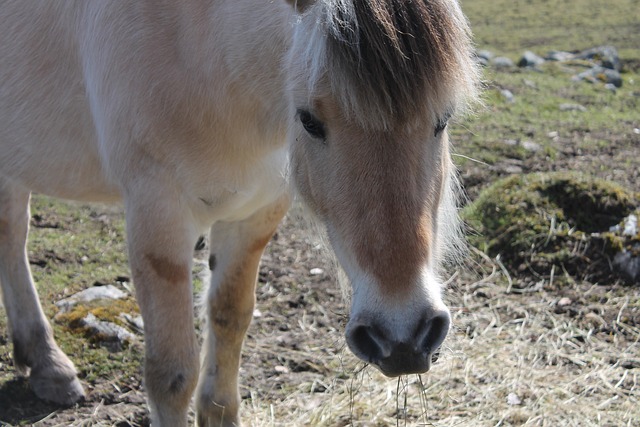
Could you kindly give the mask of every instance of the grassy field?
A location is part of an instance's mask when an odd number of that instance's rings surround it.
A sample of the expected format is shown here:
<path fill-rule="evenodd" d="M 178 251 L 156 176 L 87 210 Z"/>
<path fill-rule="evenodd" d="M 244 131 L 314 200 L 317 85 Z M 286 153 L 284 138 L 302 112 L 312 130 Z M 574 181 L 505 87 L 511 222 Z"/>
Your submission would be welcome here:
<path fill-rule="evenodd" d="M 346 309 L 337 285 L 329 274 L 310 275 L 315 266 L 331 272 L 331 264 L 295 215 L 289 216 L 268 248 L 260 275 L 257 312 L 246 343 L 241 374 L 244 422 L 250 426 L 637 426 L 640 419 L 640 289 L 637 284 L 593 283 L 566 274 L 563 287 L 552 286 L 553 277 L 509 270 L 498 259 L 473 248 L 465 265 L 452 270 L 447 293 L 455 324 L 441 356 L 429 374 L 390 380 L 357 361 L 345 348 L 343 334 Z M 525 49 L 543 55 L 550 50 L 580 50 L 605 44 L 616 46 L 623 62 L 623 86 L 614 93 L 602 85 L 571 81 L 573 70 L 557 64 L 545 64 L 540 70 L 484 70 L 485 106 L 451 126 L 455 160 L 471 200 L 498 178 L 515 173 L 570 170 L 613 181 L 636 192 L 640 191 L 640 1 L 554 0 L 465 0 L 461 3 L 473 26 L 477 47 L 517 60 Z M 15 377 L 4 312 L 0 314 L 0 425 L 64 425 L 139 426 L 148 424 L 141 381 L 141 343 L 135 343 L 115 354 L 84 340 L 63 321 L 53 321 L 57 341 L 76 364 L 89 393 L 87 401 L 66 410 L 36 400 L 24 379 Z M 33 273 L 46 314 L 53 319 L 57 312 L 53 302 L 96 283 L 129 288 L 123 222 L 119 208 L 66 204 L 35 195 L 29 251 Z M 584 105 L 585 111 L 560 111 L 562 102 Z M 505 88 L 514 94 L 515 102 L 508 102 L 500 93 Z M 523 141 L 535 143 L 540 149 L 528 150 Z"/>

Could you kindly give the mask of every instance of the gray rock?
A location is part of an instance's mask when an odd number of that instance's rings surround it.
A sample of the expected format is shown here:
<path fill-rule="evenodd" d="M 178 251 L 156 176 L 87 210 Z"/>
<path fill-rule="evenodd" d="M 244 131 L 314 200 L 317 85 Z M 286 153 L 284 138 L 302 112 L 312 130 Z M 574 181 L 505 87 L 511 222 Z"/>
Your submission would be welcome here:
<path fill-rule="evenodd" d="M 606 89 L 614 93 L 618 92 L 617 91 L 617 87 L 615 85 L 611 83 L 607 83 L 606 85 L 605 83 L 605 89 Z"/>
<path fill-rule="evenodd" d="M 640 231 L 638 228 L 638 216 L 634 214 L 631 214 L 622 220 L 621 224 L 610 227 L 609 231 L 624 236 L 632 237 L 639 233 Z"/>
<path fill-rule="evenodd" d="M 142 335 L 144 332 L 144 324 L 142 316 L 140 315 L 133 316 L 133 315 L 126 313 L 121 313 L 120 316 L 123 320 L 125 320 L 131 329 L 138 334 Z"/>
<path fill-rule="evenodd" d="M 120 351 L 124 348 L 125 344 L 133 342 L 135 340 L 135 336 L 124 328 L 113 323 L 99 320 L 90 312 L 87 316 L 80 321 L 80 325 L 84 328 L 89 338 L 100 344 L 102 346 L 106 347 L 109 351 L 114 352 Z"/>
<path fill-rule="evenodd" d="M 640 283 L 640 257 L 635 257 L 628 251 L 625 250 L 615 255 L 613 262 L 613 266 L 618 269 L 619 269 L 622 274 L 630 283 L 635 284 Z"/>
<path fill-rule="evenodd" d="M 522 56 L 518 63 L 518 67 L 537 67 L 544 63 L 545 59 L 541 57 L 530 51 L 525 51 Z"/>
<path fill-rule="evenodd" d="M 640 251 L 640 244 L 636 243 L 628 246 L 620 252 L 615 255 L 613 261 L 613 266 L 618 269 L 622 276 L 632 284 L 636 284 L 640 283 L 640 256 L 636 256 Z M 640 231 L 638 224 L 638 211 L 634 214 L 631 214 L 625 218 L 618 224 L 610 228 L 609 231 L 628 240 L 627 241 L 632 242 L 635 237 Z"/>
<path fill-rule="evenodd" d="M 604 74 L 605 78 L 605 80 L 604 78 L 606 84 L 610 84 L 618 88 L 622 87 L 623 82 L 621 74 L 616 70 L 605 68 L 602 74 Z"/>
<path fill-rule="evenodd" d="M 60 300 L 54 304 L 63 312 L 69 311 L 73 307 L 80 302 L 89 302 L 98 299 L 120 299 L 125 298 L 128 294 L 112 285 L 108 285 L 104 286 L 97 286 L 86 289 L 75 294 L 70 297 Z"/>
<path fill-rule="evenodd" d="M 503 168 L 503 172 L 509 174 L 519 174 L 523 173 L 523 170 L 521 166 L 515 165 L 505 165 Z"/>
<path fill-rule="evenodd" d="M 479 50 L 477 51 L 476 52 L 476 56 L 477 58 L 486 60 L 487 62 L 491 60 L 494 56 L 494 55 L 491 51 L 485 50 Z"/>
<path fill-rule="evenodd" d="M 638 218 L 635 214 L 630 214 L 624 221 L 624 228 L 622 232 L 623 235 L 631 237 L 636 235 L 639 233 L 638 226 Z"/>
<path fill-rule="evenodd" d="M 505 101 L 509 103 L 515 103 L 515 97 L 511 91 L 507 89 L 502 89 L 500 92 Z"/>
<path fill-rule="evenodd" d="M 479 65 L 483 67 L 487 67 L 491 64 L 490 63 L 489 61 L 485 59 L 480 57 L 476 57 L 476 60 Z"/>
<path fill-rule="evenodd" d="M 479 50 L 475 52 L 475 58 L 477 62 L 481 65 L 486 67 L 490 64 L 490 60 L 494 57 L 493 53 L 487 50 Z"/>
<path fill-rule="evenodd" d="M 523 141 L 522 140 L 521 145 L 525 150 L 533 152 L 538 152 L 542 150 L 542 146 L 539 144 L 532 141 Z"/>
<path fill-rule="evenodd" d="M 583 105 L 577 104 L 564 103 L 559 105 L 560 112 L 561 111 L 574 111 L 585 112 L 587 111 L 586 107 L 582 106 Z"/>
<path fill-rule="evenodd" d="M 504 140 L 505 145 L 510 146 L 520 146 L 524 148 L 525 150 L 533 152 L 537 152 L 541 150 L 542 146 L 539 144 L 532 141 L 522 141 L 515 139 L 506 139 L 508 140 Z"/>
<path fill-rule="evenodd" d="M 490 61 L 493 66 L 498 69 L 505 69 L 512 68 L 515 66 L 514 62 L 510 59 L 509 58 L 500 56 L 501 57 L 495 57 Z"/>
<path fill-rule="evenodd" d="M 576 58 L 592 60 L 597 62 L 604 68 L 620 71 L 621 69 L 621 64 L 618 53 L 616 48 L 612 46 L 601 46 L 585 50 L 576 55 Z"/>
<path fill-rule="evenodd" d="M 622 85 L 622 78 L 619 72 L 615 70 L 598 66 L 596 66 L 579 74 L 575 76 L 575 80 L 582 80 L 587 81 L 592 83 L 601 82 L 614 85 L 616 88 L 620 88 Z"/>
<path fill-rule="evenodd" d="M 569 61 L 575 59 L 576 55 L 572 53 L 563 51 L 551 51 L 549 52 L 548 52 L 544 59 L 548 61 L 553 61 L 564 62 Z"/>
<path fill-rule="evenodd" d="M 492 169 L 502 174 L 519 174 L 523 173 L 523 167 L 522 169 L 523 161 L 516 159 L 509 159 L 507 158 L 498 164 L 494 165 Z"/>

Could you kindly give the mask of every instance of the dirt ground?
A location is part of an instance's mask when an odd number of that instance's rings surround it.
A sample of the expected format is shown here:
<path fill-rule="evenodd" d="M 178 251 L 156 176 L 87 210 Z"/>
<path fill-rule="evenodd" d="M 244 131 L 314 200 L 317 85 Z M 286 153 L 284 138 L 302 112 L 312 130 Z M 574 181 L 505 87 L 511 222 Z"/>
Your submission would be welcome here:
<path fill-rule="evenodd" d="M 246 340 L 241 372 L 241 393 L 246 402 L 269 402 L 273 405 L 290 404 L 291 397 L 303 392 L 304 405 L 328 405 L 341 387 L 344 393 L 351 394 L 363 364 L 354 361 L 346 350 L 342 335 L 348 311 L 340 289 L 333 277 L 334 267 L 314 233 L 299 216 L 297 210 L 285 220 L 266 251 L 260 271 L 255 317 Z M 619 304 L 606 304 L 622 295 L 637 299 L 640 289 L 615 283 L 599 285 L 577 282 L 574 286 L 558 290 L 539 289 L 507 294 L 500 282 L 491 279 L 496 273 L 496 264 L 471 252 L 467 265 L 457 268 L 448 290 L 448 298 L 454 312 L 454 328 L 470 338 L 486 325 L 475 321 L 478 313 L 471 313 L 469 307 L 474 306 L 480 311 L 487 309 L 509 318 L 521 308 L 543 305 L 556 321 L 575 321 L 582 325 L 591 323 L 590 332 L 606 341 L 616 340 L 616 348 L 635 348 L 636 354 L 620 361 L 636 378 L 639 367 L 637 333 L 640 323 L 640 309 L 623 311 Z M 140 372 L 127 376 L 114 371 L 111 376 L 86 384 L 89 393 L 85 401 L 70 408 L 61 408 L 41 402 L 30 392 L 26 379 L 16 378 L 0 385 L 0 419 L 4 425 L 34 423 L 40 426 L 89 425 L 143 426 L 149 424 Z M 613 140 L 609 150 L 577 153 L 569 140 L 558 142 L 562 154 L 551 164 L 546 165 L 534 159 L 519 162 L 524 171 L 581 169 L 618 182 L 640 192 L 639 166 L 628 169 L 628 157 L 637 156 L 640 139 L 628 140 Z M 489 169 L 475 166 L 461 172 L 471 196 L 499 174 L 500 167 Z M 350 409 L 322 425 L 385 425 L 384 421 L 368 424 L 366 411 L 355 415 Z M 12 366 L 6 332 L 0 335 L 0 370 L 11 371 Z M 397 404 L 388 404 L 386 417 L 404 423 L 417 423 L 417 416 L 398 417 Z M 567 297 L 571 304 L 559 306 L 556 301 Z M 263 422 L 255 425 L 297 425 L 279 421 L 283 424 Z M 357 392 L 348 398 L 358 402 Z M 315 425 L 310 422 L 297 421 L 304 425 Z M 452 357 L 445 350 L 443 358 Z M 491 302 L 501 300 L 497 306 Z"/>
<path fill-rule="evenodd" d="M 500 262 L 472 249 L 463 265 L 452 267 L 446 296 L 455 322 L 439 359 L 429 374 L 389 381 L 358 361 L 346 350 L 343 335 L 349 308 L 334 277 L 334 265 L 315 233 L 295 210 L 285 220 L 266 250 L 260 271 L 255 316 L 246 340 L 240 374 L 243 419 L 248 426 L 314 426 L 459 425 L 470 426 L 501 425 L 582 426 L 587 425 L 638 426 L 640 402 L 640 287 L 617 282 L 596 284 L 578 280 L 558 290 L 547 277 L 519 277 L 504 269 Z M 85 401 L 66 409 L 40 401 L 31 392 L 26 379 L 15 376 L 7 330 L 0 328 L 0 371 L 7 380 L 0 383 L 0 425 L 77 426 L 84 425 L 149 426 L 141 371 L 116 371 L 85 382 L 88 393 Z M 499 177 L 509 174 L 510 166 L 518 166 L 522 172 L 576 170 L 617 182 L 640 193 L 640 134 L 591 135 L 578 129 L 552 142 L 557 154 L 552 161 L 538 155 L 522 159 L 503 159 L 492 165 L 469 163 L 459 172 L 470 199 Z M 586 138 L 608 140 L 607 147 L 584 148 L 581 143 Z M 53 211 L 43 214 L 49 223 L 65 223 Z M 47 253 L 30 253 L 33 265 L 48 257 Z M 134 347 L 127 354 L 140 356 L 140 348 Z"/>

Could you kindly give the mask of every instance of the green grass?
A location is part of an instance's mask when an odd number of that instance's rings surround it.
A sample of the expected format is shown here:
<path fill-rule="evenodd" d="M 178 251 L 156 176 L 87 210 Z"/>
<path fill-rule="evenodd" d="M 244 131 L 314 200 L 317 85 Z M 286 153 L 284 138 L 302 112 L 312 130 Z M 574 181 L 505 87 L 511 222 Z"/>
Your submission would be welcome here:
<path fill-rule="evenodd" d="M 523 1 L 501 0 L 461 0 L 463 9 L 471 21 L 476 43 L 479 47 L 491 49 L 498 53 L 514 57 L 527 49 L 543 54 L 550 50 L 562 50 L 567 51 L 580 50 L 606 44 L 617 47 L 622 57 L 639 59 L 640 3 L 636 0 L 618 0 L 606 2 L 598 0 L 531 0 Z"/>
<path fill-rule="evenodd" d="M 577 139 L 582 148 L 595 150 L 605 148 L 610 137 L 632 141 L 638 139 L 633 129 L 640 127 L 640 28 L 640 2 L 632 0 L 605 2 L 595 0 L 559 1 L 530 0 L 525 2 L 464 0 L 461 5 L 470 20 L 478 49 L 487 49 L 498 55 L 506 55 L 517 61 L 524 50 L 531 50 L 542 56 L 550 50 L 580 50 L 606 44 L 613 45 L 618 49 L 623 65 L 628 64 L 623 71 L 623 86 L 615 94 L 600 84 L 572 81 L 571 76 L 585 70 L 580 64 L 569 66 L 548 62 L 541 67 L 542 72 L 523 69 L 502 71 L 486 68 L 484 72 L 485 89 L 483 96 L 486 106 L 452 127 L 452 139 L 457 152 L 466 157 L 456 157 L 456 163 L 462 168 L 467 166 L 469 157 L 491 165 L 504 158 L 526 159 L 537 156 L 542 161 L 553 160 L 558 149 L 549 136 L 550 132 L 557 132 L 560 138 Z M 506 140 L 531 141 L 541 145 L 543 149 L 540 153 L 528 152 L 521 147 L 504 144 Z M 559 106 L 564 103 L 579 104 L 587 108 L 586 112 L 560 111 Z M 511 90 L 515 97 L 515 102 L 509 104 L 500 93 L 501 89 Z"/>
<path fill-rule="evenodd" d="M 48 300 L 75 292 L 99 282 L 104 284 L 113 283 L 118 276 L 130 276 L 127 264 L 128 259 L 124 229 L 124 217 L 112 208 L 106 208 L 107 214 L 102 213 L 105 207 L 65 203 L 48 197 L 38 196 L 33 197 L 31 208 L 32 215 L 41 216 L 47 224 L 43 227 L 32 226 L 30 230 L 28 249 L 33 256 L 31 261 L 46 261 L 44 266 L 32 265 L 32 272 L 41 296 Z M 54 211 L 56 217 L 49 217 Z M 95 220 L 99 215 L 103 220 Z"/>
<path fill-rule="evenodd" d="M 541 155 L 552 159 L 557 148 L 549 134 L 555 132 L 559 138 L 572 138 L 577 135 L 584 147 L 597 149 L 606 147 L 609 137 L 632 140 L 638 136 L 634 134 L 634 128 L 640 127 L 640 97 L 635 91 L 640 90 L 640 86 L 633 82 L 640 82 L 640 74 L 624 74 L 625 85 L 615 93 L 605 88 L 603 84 L 595 84 L 571 81 L 571 73 L 558 70 L 561 66 L 549 62 L 542 67 L 542 72 L 518 69 L 508 72 L 486 69 L 484 74 L 486 89 L 483 94 L 485 105 L 476 114 L 466 118 L 457 126 L 452 127 L 452 139 L 457 152 L 484 162 L 491 164 L 502 158 L 527 158 L 535 155 L 519 147 L 505 144 L 506 140 L 532 141 L 544 147 Z M 560 111 L 560 104 L 581 104 L 587 111 Z M 500 93 L 501 89 L 511 90 L 515 97 L 515 102 L 510 103 Z M 467 160 L 458 157 L 458 166 L 466 165 Z"/>

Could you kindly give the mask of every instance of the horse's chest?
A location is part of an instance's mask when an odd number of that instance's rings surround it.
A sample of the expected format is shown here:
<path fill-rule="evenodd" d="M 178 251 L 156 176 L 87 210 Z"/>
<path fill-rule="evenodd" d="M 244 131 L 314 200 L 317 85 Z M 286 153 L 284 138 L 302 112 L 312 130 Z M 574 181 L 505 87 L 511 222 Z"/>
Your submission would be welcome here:
<path fill-rule="evenodd" d="M 192 187 L 191 198 L 195 206 L 194 210 L 204 223 L 209 223 L 220 221 L 233 221 L 245 219 L 261 208 L 275 201 L 284 193 L 288 191 L 288 186 L 286 174 L 287 160 L 287 152 L 283 146 L 256 161 L 245 164 L 242 168 L 223 164 L 224 162 L 212 167 L 205 180 Z"/>

